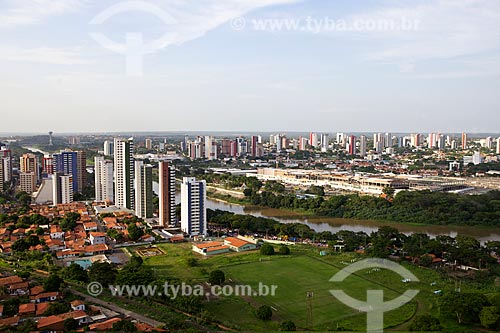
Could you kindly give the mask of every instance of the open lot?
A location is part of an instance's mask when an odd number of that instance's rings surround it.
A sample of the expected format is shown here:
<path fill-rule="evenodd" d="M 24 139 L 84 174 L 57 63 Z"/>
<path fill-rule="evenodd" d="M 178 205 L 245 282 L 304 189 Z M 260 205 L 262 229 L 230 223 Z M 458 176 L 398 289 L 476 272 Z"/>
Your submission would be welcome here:
<path fill-rule="evenodd" d="M 406 331 L 409 323 L 416 314 L 432 313 L 437 315 L 438 309 L 437 302 L 440 296 L 434 295 L 433 291 L 439 289 L 447 292 L 453 289 L 453 282 L 441 277 L 437 272 L 405 264 L 418 278 L 420 282 L 403 283 L 397 274 L 386 270 L 372 271 L 366 270 L 350 276 L 341 283 L 328 282 L 331 277 L 355 258 L 356 254 L 344 254 L 319 257 L 319 250 L 300 246 L 292 247 L 292 256 L 261 256 L 258 252 L 242 253 L 234 253 L 206 258 L 191 253 L 191 244 L 162 244 L 158 245 L 166 254 L 143 259 L 145 263 L 153 268 L 158 278 L 177 278 L 182 281 L 193 283 L 205 282 L 210 271 L 219 268 L 226 274 L 226 284 L 251 285 L 253 290 L 257 290 L 259 283 L 278 286 L 275 296 L 222 297 L 205 303 L 205 308 L 211 317 L 230 327 L 241 330 L 276 330 L 282 320 L 293 320 L 299 329 L 330 330 L 363 330 L 366 326 L 366 314 L 341 303 L 330 294 L 330 289 L 341 289 L 354 298 L 360 300 L 366 300 L 366 291 L 383 289 L 386 300 L 394 299 L 409 289 L 421 290 L 416 298 L 400 308 L 385 314 L 384 326 L 394 331 Z M 253 310 L 263 304 L 270 305 L 273 309 L 273 319 L 269 322 L 259 321 L 253 314 Z M 186 263 L 191 256 L 199 260 L 197 266 L 189 267 Z M 313 292 L 313 298 L 307 299 L 307 292 Z"/>

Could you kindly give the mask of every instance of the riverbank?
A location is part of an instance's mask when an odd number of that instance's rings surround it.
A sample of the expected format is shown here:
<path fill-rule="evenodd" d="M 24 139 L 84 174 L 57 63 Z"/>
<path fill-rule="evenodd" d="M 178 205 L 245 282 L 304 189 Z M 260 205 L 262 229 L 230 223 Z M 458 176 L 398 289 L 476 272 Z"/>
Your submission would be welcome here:
<path fill-rule="evenodd" d="M 458 235 L 467 235 L 476 238 L 482 243 L 490 241 L 500 241 L 500 230 L 496 228 L 484 226 L 478 227 L 465 226 L 420 224 L 414 223 L 404 223 L 392 221 L 335 218 L 329 217 L 319 216 L 312 214 L 304 214 L 288 209 L 282 209 L 254 206 L 237 202 L 233 200 L 229 201 L 219 197 L 211 197 L 209 194 L 207 202 L 207 208 L 216 209 L 232 212 L 236 214 L 247 214 L 259 217 L 263 217 L 275 219 L 281 223 L 300 223 L 305 224 L 317 232 L 327 231 L 335 233 L 341 230 L 347 230 L 355 232 L 364 232 L 368 234 L 377 231 L 380 226 L 389 225 L 396 228 L 401 232 L 408 235 L 414 233 L 424 233 L 432 237 L 443 235 L 454 237 Z"/>

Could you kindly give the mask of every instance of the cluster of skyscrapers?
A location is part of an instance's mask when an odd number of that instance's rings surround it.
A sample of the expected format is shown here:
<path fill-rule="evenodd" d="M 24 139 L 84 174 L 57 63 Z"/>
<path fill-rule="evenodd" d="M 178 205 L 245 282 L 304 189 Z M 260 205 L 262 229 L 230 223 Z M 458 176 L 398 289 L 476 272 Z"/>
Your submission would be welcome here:
<path fill-rule="evenodd" d="M 153 200 L 153 165 L 134 159 L 134 143 L 133 138 L 125 139 L 116 138 L 112 144 L 108 140 L 104 144 L 104 152 L 108 154 L 113 153 L 113 161 L 109 160 L 102 156 L 95 156 L 95 191 L 96 201 L 104 201 L 111 202 L 118 207 L 133 210 L 136 216 L 146 219 L 152 218 L 154 213 Z M 192 236 L 205 235 L 207 230 L 206 211 L 206 181 L 199 181 L 194 178 L 184 177 L 181 186 L 181 229 Z M 175 169 L 168 162 L 160 161 L 158 165 L 159 206 L 158 225 L 165 227 L 177 224 L 176 211 L 176 188 Z M 205 141 L 210 147 L 210 140 Z"/>
<path fill-rule="evenodd" d="M 370 157 L 374 154 L 393 154 L 396 148 L 411 147 L 443 150 L 448 149 L 460 149 L 465 150 L 471 147 L 466 133 L 462 133 L 459 137 L 438 133 L 430 133 L 426 135 L 419 133 L 415 133 L 407 135 L 393 135 L 389 133 L 374 133 L 372 138 L 365 135 L 358 136 L 338 132 L 331 141 L 328 133 L 310 132 L 309 136 L 300 136 L 296 138 L 289 138 L 284 134 L 271 134 L 267 143 L 262 140 L 262 136 L 254 135 L 248 138 L 240 137 L 232 139 L 227 138 L 215 139 L 211 136 L 199 136 L 192 140 L 185 137 L 181 144 L 181 150 L 187 153 L 188 158 L 194 159 L 203 159 L 212 160 L 220 158 L 253 157 L 259 157 L 271 153 L 280 153 L 289 149 L 299 151 L 313 150 L 325 153 L 334 150 L 345 150 L 345 154 L 366 157 L 370 151 Z M 491 150 L 495 145 L 495 139 L 490 137 L 480 140 L 481 146 Z M 500 154 L 500 137 L 496 141 L 497 154 Z"/>
<path fill-rule="evenodd" d="M 188 156 L 192 159 L 201 159 L 214 160 L 220 158 L 219 154 L 225 157 L 238 157 L 246 155 L 249 155 L 253 157 L 259 157 L 263 155 L 262 138 L 261 136 L 251 136 L 250 140 L 241 137 L 234 139 L 223 139 L 218 142 L 211 136 L 197 136 L 194 140 L 188 141 L 187 138 L 181 143 L 181 150 L 186 151 Z"/>
<path fill-rule="evenodd" d="M 73 194 L 82 191 L 86 185 L 86 155 L 85 151 L 78 151 L 64 150 L 57 154 L 47 155 L 42 158 L 41 164 L 36 154 L 30 153 L 24 154 L 20 157 L 19 164 L 19 190 L 27 193 L 31 195 L 38 190 L 39 193 L 44 187 L 49 187 L 53 204 L 61 204 L 73 202 Z M 6 150 L 2 150 L 4 153 L 1 170 L 3 175 L 3 181 L 10 181 L 12 177 L 11 156 L 10 151 Z"/>

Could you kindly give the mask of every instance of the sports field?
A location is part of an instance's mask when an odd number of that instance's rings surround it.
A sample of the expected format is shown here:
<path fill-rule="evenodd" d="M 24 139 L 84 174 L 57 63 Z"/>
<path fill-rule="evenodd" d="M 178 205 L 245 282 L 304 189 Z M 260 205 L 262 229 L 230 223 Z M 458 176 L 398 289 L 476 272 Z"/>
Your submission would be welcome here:
<path fill-rule="evenodd" d="M 422 314 L 438 311 L 437 302 L 439 297 L 432 292 L 437 289 L 450 290 L 452 284 L 432 270 L 409 266 L 412 272 L 419 278 L 420 282 L 403 283 L 397 274 L 383 269 L 378 271 L 366 270 L 350 276 L 341 283 L 328 282 L 331 277 L 355 258 L 355 254 L 330 255 L 321 257 L 318 250 L 307 247 L 292 247 L 292 256 L 262 256 L 258 253 L 234 253 L 207 258 L 192 254 L 188 244 L 161 244 L 160 246 L 166 254 L 145 259 L 145 263 L 153 268 L 158 277 L 177 277 L 183 281 L 195 283 L 206 281 L 206 277 L 211 270 L 220 269 L 226 274 L 226 284 L 236 284 L 251 285 L 253 289 L 257 290 L 259 283 L 278 286 L 275 296 L 222 297 L 205 303 L 204 307 L 211 317 L 216 319 L 225 325 L 240 330 L 277 330 L 279 323 L 285 320 L 292 320 L 301 330 L 363 330 L 366 326 L 366 314 L 341 303 L 330 294 L 330 289 L 341 289 L 354 298 L 366 301 L 366 290 L 384 290 L 385 299 L 389 300 L 397 297 L 409 289 L 417 289 L 421 291 L 414 300 L 398 309 L 385 313 L 384 326 L 394 331 L 406 331 L 408 324 L 416 313 Z M 268 322 L 257 320 L 252 311 L 262 304 L 270 305 L 273 309 L 273 319 Z M 186 267 L 185 260 L 190 257 L 199 258 L 199 263 L 194 267 Z M 307 297 L 308 292 L 313 292 L 312 298 Z"/>

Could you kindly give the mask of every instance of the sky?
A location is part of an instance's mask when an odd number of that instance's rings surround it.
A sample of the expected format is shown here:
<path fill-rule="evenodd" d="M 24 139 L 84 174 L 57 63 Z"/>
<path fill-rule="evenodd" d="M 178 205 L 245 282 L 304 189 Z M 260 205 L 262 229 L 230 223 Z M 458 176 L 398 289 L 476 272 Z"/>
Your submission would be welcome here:
<path fill-rule="evenodd" d="M 92 0 L 1 0 L 0 8 L 0 133 L 28 132 L 41 133 L 152 131 L 294 131 L 357 132 L 366 131 L 417 132 L 500 132 L 500 1 L 480 0 L 160 0 L 140 1 Z"/>

